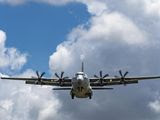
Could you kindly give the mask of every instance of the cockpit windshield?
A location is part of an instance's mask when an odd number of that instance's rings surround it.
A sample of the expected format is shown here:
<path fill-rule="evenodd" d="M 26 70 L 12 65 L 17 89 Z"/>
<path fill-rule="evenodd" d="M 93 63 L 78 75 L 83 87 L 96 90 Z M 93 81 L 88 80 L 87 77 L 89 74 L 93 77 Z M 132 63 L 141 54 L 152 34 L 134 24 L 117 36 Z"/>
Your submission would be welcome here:
<path fill-rule="evenodd" d="M 83 72 L 79 72 L 75 74 L 76 77 L 80 75 L 84 76 L 84 73 Z"/>
<path fill-rule="evenodd" d="M 82 72 L 77 72 L 75 75 L 75 77 L 82 76 L 85 78 L 87 78 L 87 75 Z"/>

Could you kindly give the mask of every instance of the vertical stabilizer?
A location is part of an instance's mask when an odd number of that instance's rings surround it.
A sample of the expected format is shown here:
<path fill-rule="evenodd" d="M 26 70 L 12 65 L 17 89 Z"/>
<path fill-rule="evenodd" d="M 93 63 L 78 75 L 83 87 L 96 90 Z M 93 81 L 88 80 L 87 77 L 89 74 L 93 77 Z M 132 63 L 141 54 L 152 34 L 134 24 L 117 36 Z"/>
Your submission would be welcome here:
<path fill-rule="evenodd" d="M 81 72 L 84 72 L 84 63 L 82 61 L 82 65 Z"/>

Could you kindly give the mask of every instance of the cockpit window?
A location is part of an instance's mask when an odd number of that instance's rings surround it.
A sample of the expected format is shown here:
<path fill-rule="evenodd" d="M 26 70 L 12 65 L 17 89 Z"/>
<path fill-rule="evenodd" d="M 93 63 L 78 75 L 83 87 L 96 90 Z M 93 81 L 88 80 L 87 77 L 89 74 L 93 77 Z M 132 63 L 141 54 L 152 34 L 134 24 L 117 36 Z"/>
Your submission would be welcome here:
<path fill-rule="evenodd" d="M 84 75 L 84 73 L 76 73 L 75 76 L 82 75 Z"/>

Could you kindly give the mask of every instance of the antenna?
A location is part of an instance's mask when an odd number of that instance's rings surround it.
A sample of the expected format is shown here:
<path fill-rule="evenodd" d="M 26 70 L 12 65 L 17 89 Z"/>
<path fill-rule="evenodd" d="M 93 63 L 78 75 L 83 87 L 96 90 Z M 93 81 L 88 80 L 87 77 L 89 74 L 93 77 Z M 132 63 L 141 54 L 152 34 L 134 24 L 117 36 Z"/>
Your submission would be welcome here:
<path fill-rule="evenodd" d="M 84 63 L 82 61 L 82 66 L 81 71 L 84 72 Z"/>

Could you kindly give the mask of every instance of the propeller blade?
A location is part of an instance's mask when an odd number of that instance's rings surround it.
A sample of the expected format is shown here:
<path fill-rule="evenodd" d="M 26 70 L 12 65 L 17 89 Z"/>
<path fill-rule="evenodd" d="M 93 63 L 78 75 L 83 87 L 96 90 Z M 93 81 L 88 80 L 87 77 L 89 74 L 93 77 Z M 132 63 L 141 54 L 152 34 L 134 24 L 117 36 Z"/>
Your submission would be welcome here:
<path fill-rule="evenodd" d="M 123 76 L 121 69 L 120 71 L 119 69 L 119 73 L 122 78 Z"/>
<path fill-rule="evenodd" d="M 58 81 L 60 85 L 63 85 L 64 79 L 70 78 L 66 76 L 67 77 L 62 77 L 64 76 L 64 72 L 61 72 L 59 76 L 56 72 L 55 75 L 59 80 Z"/>
<path fill-rule="evenodd" d="M 99 81 L 102 85 L 105 77 L 106 79 L 106 77 L 110 75 L 109 74 L 105 74 L 103 77 L 103 73 L 102 69 L 99 73 L 99 76 L 95 75 L 93 76 L 98 79 L 99 79 Z"/>
<path fill-rule="evenodd" d="M 40 78 L 39 73 L 40 72 L 36 71 L 37 77 Z"/>
<path fill-rule="evenodd" d="M 61 72 L 61 78 L 63 78 L 64 72 Z"/>
<path fill-rule="evenodd" d="M 56 73 L 55 72 L 55 76 L 60 79 L 59 75 Z"/>
<path fill-rule="evenodd" d="M 100 76 L 102 79 L 102 71 L 100 71 Z"/>
<path fill-rule="evenodd" d="M 45 74 L 45 72 L 43 72 L 40 77 L 41 79 Z"/>
<path fill-rule="evenodd" d="M 126 71 L 124 75 L 122 72 L 122 70 L 119 70 L 120 77 L 116 76 L 114 77 L 116 78 L 120 78 L 120 80 L 126 87 L 126 81 L 125 79 L 126 75 L 130 72 Z"/>
<path fill-rule="evenodd" d="M 103 79 L 109 76 L 109 74 L 105 74 L 103 77 Z"/>
<path fill-rule="evenodd" d="M 96 75 L 94 75 L 95 78 L 100 78 Z"/>
<path fill-rule="evenodd" d="M 124 75 L 124 77 L 130 72 L 127 71 Z"/>
<path fill-rule="evenodd" d="M 37 80 L 35 82 L 36 84 L 40 83 L 38 84 L 42 84 L 43 80 L 42 82 L 42 77 L 43 77 L 45 73 L 44 71 L 41 75 L 37 70 L 36 72 L 37 76 Z"/>

